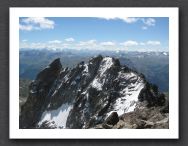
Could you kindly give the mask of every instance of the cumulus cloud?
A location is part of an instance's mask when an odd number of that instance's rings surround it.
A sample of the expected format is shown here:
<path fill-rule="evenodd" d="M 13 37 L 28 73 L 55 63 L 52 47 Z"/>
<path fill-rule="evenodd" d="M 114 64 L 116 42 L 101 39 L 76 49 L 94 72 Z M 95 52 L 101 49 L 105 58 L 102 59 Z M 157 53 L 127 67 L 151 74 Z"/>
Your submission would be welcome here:
<path fill-rule="evenodd" d="M 139 45 L 138 44 L 138 42 L 131 40 L 129 40 L 127 41 L 119 44 L 124 46 L 126 47 L 135 46 Z"/>
<path fill-rule="evenodd" d="M 96 42 L 96 40 L 89 40 L 87 41 L 80 41 L 78 45 L 81 46 L 93 45 L 91 46 L 96 45 L 97 40 Z"/>
<path fill-rule="evenodd" d="M 73 39 L 75 38 L 66 38 L 65 41 L 70 42 L 76 41 Z"/>
<path fill-rule="evenodd" d="M 32 43 L 29 45 L 31 49 L 32 48 L 37 49 L 46 48 L 46 44 L 44 43 L 43 43 L 37 42 L 39 43 Z"/>
<path fill-rule="evenodd" d="M 144 25 L 145 26 L 142 26 L 143 31 L 144 30 L 147 30 L 149 28 L 147 27 L 155 26 L 156 20 L 153 18 L 144 18 L 146 19 L 143 18 L 141 19 Z"/>
<path fill-rule="evenodd" d="M 21 30 L 30 31 L 34 28 L 33 27 L 32 25 L 25 25 L 19 24 L 19 29 Z"/>
<path fill-rule="evenodd" d="M 147 26 L 154 26 L 156 22 L 157 21 L 153 18 L 144 18 L 146 19 L 142 19 L 143 23 Z"/>
<path fill-rule="evenodd" d="M 134 23 L 138 21 L 140 19 L 136 18 L 133 18 L 135 17 L 129 18 L 127 17 L 122 20 L 125 21 L 127 23 Z"/>
<path fill-rule="evenodd" d="M 100 17 L 98 18 L 109 20 L 115 20 L 119 19 L 122 20 L 127 23 L 134 23 L 138 21 L 140 19 L 133 17 Z"/>
<path fill-rule="evenodd" d="M 53 44 L 54 43 L 59 44 L 63 41 L 57 40 L 51 40 L 53 41 L 49 41 L 48 43 Z"/>
<path fill-rule="evenodd" d="M 147 45 L 160 45 L 161 44 L 160 41 L 147 41 L 147 43 L 146 41 Z"/>
<path fill-rule="evenodd" d="M 109 20 L 117 20 L 118 19 L 124 21 L 126 23 L 130 24 L 135 23 L 139 21 L 141 21 L 142 22 L 144 26 L 140 27 L 144 30 L 146 30 L 149 28 L 147 27 L 155 26 L 156 20 L 153 18 L 146 18 L 132 17 L 100 17 L 98 18 Z"/>
<path fill-rule="evenodd" d="M 140 46 L 141 44 L 142 46 L 146 44 L 144 42 L 140 42 Z"/>
<path fill-rule="evenodd" d="M 94 49 L 98 50 L 98 49 L 102 50 L 106 50 L 104 49 L 109 50 L 117 47 L 115 42 L 110 41 L 100 42 L 99 42 L 95 40 L 89 40 L 87 41 L 81 41 L 77 44 L 76 44 L 75 48 L 80 49 Z"/>
<path fill-rule="evenodd" d="M 35 30 L 50 29 L 54 29 L 55 22 L 44 17 L 30 17 L 26 18 L 21 19 L 20 23 L 21 22 L 19 26 L 20 30 L 31 31 L 31 30 Z"/>
<path fill-rule="evenodd" d="M 115 43 L 113 42 L 108 41 L 106 42 L 101 42 L 100 45 L 105 46 L 115 46 Z"/>

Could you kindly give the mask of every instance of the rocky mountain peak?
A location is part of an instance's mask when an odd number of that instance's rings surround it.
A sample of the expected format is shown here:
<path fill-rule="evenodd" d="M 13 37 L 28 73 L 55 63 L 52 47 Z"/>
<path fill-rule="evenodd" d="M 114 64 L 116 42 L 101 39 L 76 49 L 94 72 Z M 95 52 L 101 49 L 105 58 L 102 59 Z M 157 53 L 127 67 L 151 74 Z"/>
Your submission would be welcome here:
<path fill-rule="evenodd" d="M 60 70 L 62 67 L 60 60 L 60 58 L 55 59 L 50 65 L 49 64 L 50 68 L 52 68 L 54 70 Z"/>
<path fill-rule="evenodd" d="M 48 96 L 49 92 L 51 89 L 54 82 L 58 77 L 60 73 L 62 66 L 60 62 L 60 61 L 59 57 L 58 59 L 55 59 L 52 63 L 39 73 L 34 81 L 32 81 L 29 87 L 29 96 L 26 102 L 21 108 L 22 114 L 21 112 L 20 121 L 20 127 L 25 128 L 33 128 L 39 120 L 43 111 L 45 110 L 46 106 L 49 101 Z"/>
<path fill-rule="evenodd" d="M 107 119 L 107 123 L 111 123 L 116 124 L 119 120 L 117 118 L 126 113 L 133 112 L 140 102 L 146 102 L 150 106 L 158 106 L 164 98 L 153 85 L 149 84 L 145 79 L 144 76 L 130 69 L 126 66 L 121 66 L 119 60 L 111 57 L 103 57 L 100 55 L 90 59 L 87 63 L 81 62 L 74 68 L 71 69 L 67 68 L 62 68 L 59 58 L 55 60 L 47 67 L 38 74 L 36 79 L 31 83 L 30 88 L 29 96 L 26 102 L 22 107 L 20 118 L 20 128 L 42 128 L 46 127 L 50 128 L 92 128 L 99 124 L 104 123 Z M 109 122 L 111 118 L 116 122 Z"/>

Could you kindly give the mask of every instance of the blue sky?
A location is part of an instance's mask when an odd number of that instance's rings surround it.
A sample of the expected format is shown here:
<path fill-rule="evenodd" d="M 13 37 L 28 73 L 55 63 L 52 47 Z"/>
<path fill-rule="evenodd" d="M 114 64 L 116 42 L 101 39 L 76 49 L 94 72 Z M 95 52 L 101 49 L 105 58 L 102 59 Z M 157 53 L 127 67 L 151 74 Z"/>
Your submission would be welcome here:
<path fill-rule="evenodd" d="M 20 36 L 20 48 L 37 49 L 47 48 L 50 49 L 65 49 L 63 48 L 76 49 L 114 50 L 137 51 L 168 51 L 169 27 L 169 19 L 164 17 L 160 17 L 151 18 L 145 17 L 139 18 L 135 17 L 115 18 L 111 18 L 77 17 L 25 17 L 20 19 L 20 28 L 19 32 Z"/>

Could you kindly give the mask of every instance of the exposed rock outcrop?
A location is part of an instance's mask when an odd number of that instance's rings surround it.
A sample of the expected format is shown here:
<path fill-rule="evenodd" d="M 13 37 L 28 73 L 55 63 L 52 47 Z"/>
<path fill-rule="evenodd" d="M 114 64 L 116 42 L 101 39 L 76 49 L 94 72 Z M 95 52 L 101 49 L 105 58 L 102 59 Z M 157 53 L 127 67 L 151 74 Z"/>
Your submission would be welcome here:
<path fill-rule="evenodd" d="M 35 80 L 30 84 L 29 89 L 29 96 L 26 102 L 21 108 L 20 122 L 20 128 L 35 128 L 37 123 L 40 119 L 41 116 L 43 112 L 46 108 L 50 99 L 49 92 L 53 84 L 58 77 L 62 66 L 60 62 L 60 59 L 59 58 L 53 61 L 53 62 L 37 75 L 36 80 Z"/>
<path fill-rule="evenodd" d="M 109 125 L 113 125 L 113 126 L 119 122 L 119 118 L 117 112 L 112 112 L 107 118 L 104 123 L 108 124 Z"/>

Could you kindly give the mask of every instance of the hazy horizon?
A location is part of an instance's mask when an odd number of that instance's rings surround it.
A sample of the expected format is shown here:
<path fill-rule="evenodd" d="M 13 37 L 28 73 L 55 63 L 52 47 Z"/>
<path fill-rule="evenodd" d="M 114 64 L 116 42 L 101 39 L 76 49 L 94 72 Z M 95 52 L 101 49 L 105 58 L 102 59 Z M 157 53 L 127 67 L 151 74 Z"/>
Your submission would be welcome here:
<path fill-rule="evenodd" d="M 82 49 L 66 48 L 52 48 L 54 49 L 50 48 L 19 48 L 20 51 L 29 51 L 33 50 L 44 51 L 44 50 L 49 51 L 76 51 L 74 50 L 79 51 L 89 51 L 93 52 L 96 51 L 105 52 L 103 51 L 110 52 L 125 52 L 123 53 L 128 52 L 157 52 L 155 53 L 160 52 L 165 52 L 169 53 L 169 50 L 163 50 L 165 51 L 161 50 L 108 50 L 94 49 L 96 50 L 90 49 Z"/>

